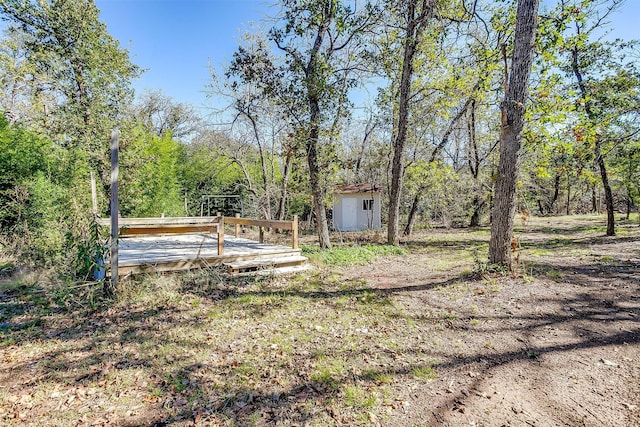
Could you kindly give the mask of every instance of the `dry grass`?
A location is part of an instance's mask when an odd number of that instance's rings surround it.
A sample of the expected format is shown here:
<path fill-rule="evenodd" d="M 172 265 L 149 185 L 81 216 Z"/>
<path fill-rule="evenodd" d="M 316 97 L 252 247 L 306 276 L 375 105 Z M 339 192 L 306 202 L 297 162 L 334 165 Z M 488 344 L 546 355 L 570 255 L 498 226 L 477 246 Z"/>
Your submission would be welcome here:
<path fill-rule="evenodd" d="M 116 301 L 100 300 L 91 286 L 77 287 L 47 280 L 38 274 L 0 278 L 0 358 L 0 424 L 7 425 L 252 425 L 356 425 L 389 424 L 409 412 L 408 395 L 435 382 L 448 382 L 447 360 L 465 348 L 470 331 L 485 331 L 493 320 L 489 312 L 507 279 L 496 275 L 473 279 L 465 276 L 425 291 L 440 304 L 424 304 L 425 293 L 380 291 L 370 287 L 364 279 L 350 279 L 337 268 L 326 266 L 314 272 L 292 277 L 228 279 L 213 269 L 179 275 L 142 277 L 124 282 Z M 454 261 L 473 269 L 474 252 L 485 249 L 487 231 L 439 233 L 405 244 L 410 254 L 441 259 L 436 270 L 444 273 Z M 537 245 L 534 241 L 526 250 L 540 249 L 542 257 L 564 249 L 543 235 Z M 500 344 L 490 339 L 481 339 L 480 350 L 492 353 Z M 529 269 L 552 278 L 553 273 L 530 264 Z M 615 265 L 616 257 L 610 254 L 601 264 Z M 388 259 L 402 263 L 402 255 L 390 255 Z"/>

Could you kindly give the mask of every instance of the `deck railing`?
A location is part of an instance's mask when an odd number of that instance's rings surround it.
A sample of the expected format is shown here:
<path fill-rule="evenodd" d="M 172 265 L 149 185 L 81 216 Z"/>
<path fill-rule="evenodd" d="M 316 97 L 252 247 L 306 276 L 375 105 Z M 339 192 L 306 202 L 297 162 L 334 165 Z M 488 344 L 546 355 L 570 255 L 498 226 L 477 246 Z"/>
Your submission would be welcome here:
<path fill-rule="evenodd" d="M 135 218 L 118 218 L 118 235 L 122 237 L 162 235 L 180 234 L 202 232 L 217 233 L 217 254 L 220 256 L 224 254 L 224 216 L 217 216 L 215 217 L 167 217 Z M 98 225 L 110 227 L 111 223 L 110 218 L 98 218 Z"/>
<path fill-rule="evenodd" d="M 235 225 L 235 237 L 239 238 L 241 226 L 254 226 L 259 227 L 259 242 L 264 244 L 264 231 L 268 228 L 291 231 L 291 244 L 293 249 L 298 249 L 298 216 L 294 215 L 291 221 L 279 220 L 261 220 L 246 218 L 241 218 L 239 214 L 234 217 L 225 217 L 221 215 L 205 217 L 161 217 L 139 218 L 118 218 L 119 236 L 123 238 L 137 236 L 166 235 L 202 232 L 217 233 L 217 251 L 219 256 L 224 255 L 224 223 Z M 110 227 L 111 223 L 110 218 L 98 218 L 98 225 Z"/>
<path fill-rule="evenodd" d="M 293 249 L 298 249 L 299 244 L 298 241 L 298 216 L 294 214 L 291 221 L 281 220 L 260 220 L 245 218 L 241 218 L 239 214 L 234 217 L 224 217 L 224 222 L 228 224 L 235 224 L 235 238 L 239 237 L 241 226 L 254 226 L 259 227 L 259 239 L 260 243 L 264 243 L 264 233 L 265 229 L 270 228 L 291 231 L 291 243 Z"/>

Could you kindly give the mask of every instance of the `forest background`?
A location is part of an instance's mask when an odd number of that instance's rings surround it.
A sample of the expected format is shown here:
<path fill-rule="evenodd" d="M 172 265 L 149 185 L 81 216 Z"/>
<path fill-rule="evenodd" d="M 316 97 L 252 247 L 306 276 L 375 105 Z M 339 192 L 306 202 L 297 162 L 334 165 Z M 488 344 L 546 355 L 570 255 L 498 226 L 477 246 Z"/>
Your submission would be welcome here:
<path fill-rule="evenodd" d="M 515 1 L 344 1 L 280 2 L 267 30 L 246 34 L 223 71 L 211 70 L 211 80 L 205 89 L 210 96 L 225 100 L 218 115 L 204 115 L 196 107 L 173 99 L 157 90 L 134 95 L 133 81 L 144 72 L 106 28 L 93 1 L 54 1 L 32 2 L 0 0 L 0 13 L 7 25 L 0 46 L 0 108 L 4 113 L 0 121 L 0 249 L 24 263 L 56 267 L 66 277 L 88 277 L 101 242 L 92 220 L 89 175 L 94 171 L 99 183 L 99 214 L 108 216 L 110 129 L 119 128 L 121 143 L 121 212 L 122 216 L 200 215 L 203 194 L 242 195 L 246 216 L 283 219 L 297 213 L 317 232 L 319 246 L 330 247 L 330 194 L 336 183 L 379 182 L 385 189 L 383 211 L 389 226 L 388 243 L 396 244 L 415 227 L 486 225 L 494 198 L 499 153 L 500 111 L 510 70 L 516 14 Z M 524 216 L 608 211 L 608 234 L 615 233 L 615 211 L 627 216 L 640 205 L 640 80 L 636 41 L 608 38 L 607 27 L 613 13 L 625 3 L 621 0 L 561 0 L 541 5 L 517 186 L 517 210 Z M 377 96 L 366 111 L 354 109 L 353 93 L 364 87 Z"/>

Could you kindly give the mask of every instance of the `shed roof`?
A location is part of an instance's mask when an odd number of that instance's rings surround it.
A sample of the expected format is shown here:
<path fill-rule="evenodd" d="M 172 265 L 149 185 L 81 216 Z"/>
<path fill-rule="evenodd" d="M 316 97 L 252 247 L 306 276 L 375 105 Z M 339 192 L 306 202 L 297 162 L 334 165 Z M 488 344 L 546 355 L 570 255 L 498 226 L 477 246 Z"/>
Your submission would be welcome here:
<path fill-rule="evenodd" d="M 381 184 L 373 183 L 358 183 L 354 184 L 349 184 L 337 185 L 334 190 L 334 192 L 339 194 L 360 193 L 377 193 L 381 192 L 382 188 Z"/>

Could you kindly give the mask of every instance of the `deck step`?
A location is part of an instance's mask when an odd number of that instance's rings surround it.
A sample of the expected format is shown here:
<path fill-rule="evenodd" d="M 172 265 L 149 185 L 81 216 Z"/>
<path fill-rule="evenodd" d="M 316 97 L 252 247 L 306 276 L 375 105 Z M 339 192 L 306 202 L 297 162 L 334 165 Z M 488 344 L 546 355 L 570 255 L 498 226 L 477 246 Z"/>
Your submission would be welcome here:
<path fill-rule="evenodd" d="M 293 266 L 270 268 L 258 270 L 241 272 L 237 273 L 231 273 L 231 275 L 235 277 L 244 276 L 270 276 L 299 273 L 305 271 L 312 270 L 314 267 L 310 264 L 300 264 L 302 265 Z"/>
<path fill-rule="evenodd" d="M 275 269 L 279 268 L 300 266 L 305 265 L 308 259 L 306 257 L 298 255 L 284 255 L 286 256 L 281 256 L 265 258 L 261 258 L 243 261 L 224 263 L 227 268 L 228 273 L 233 274 Z"/>

